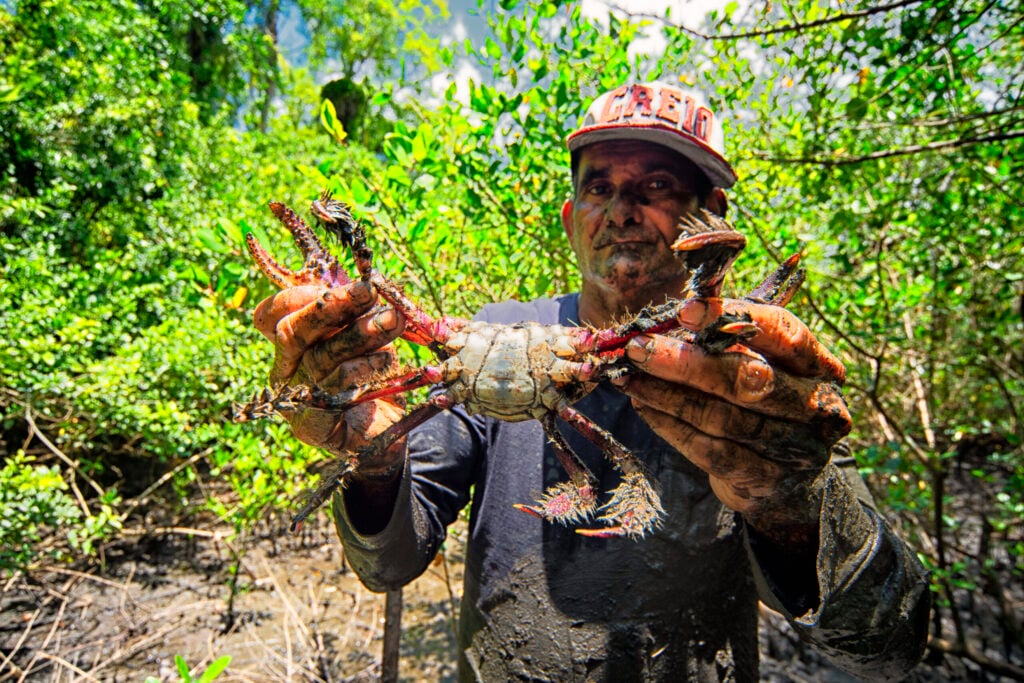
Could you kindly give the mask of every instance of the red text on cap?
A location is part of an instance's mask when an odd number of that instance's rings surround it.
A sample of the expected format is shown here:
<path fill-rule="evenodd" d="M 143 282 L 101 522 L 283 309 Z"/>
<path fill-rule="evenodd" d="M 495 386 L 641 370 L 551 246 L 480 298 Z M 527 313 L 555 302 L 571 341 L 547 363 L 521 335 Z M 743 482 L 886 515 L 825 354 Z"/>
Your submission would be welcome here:
<path fill-rule="evenodd" d="M 601 113 L 598 123 L 603 124 L 611 123 L 621 119 L 639 117 L 656 119 L 651 123 L 664 122 L 684 132 L 707 142 L 710 138 L 713 126 L 714 115 L 708 108 L 699 105 L 695 98 L 675 88 L 664 86 L 660 87 L 656 97 L 653 88 L 643 85 L 619 86 L 608 95 Z M 655 111 L 654 104 L 658 105 Z"/>

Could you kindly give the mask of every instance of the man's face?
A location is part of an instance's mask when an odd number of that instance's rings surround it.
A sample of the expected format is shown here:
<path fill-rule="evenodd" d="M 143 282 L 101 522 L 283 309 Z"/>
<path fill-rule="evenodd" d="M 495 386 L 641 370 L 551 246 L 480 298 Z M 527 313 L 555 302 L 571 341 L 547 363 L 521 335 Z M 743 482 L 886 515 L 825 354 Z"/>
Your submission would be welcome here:
<path fill-rule="evenodd" d="M 639 306 L 660 294 L 678 294 L 686 275 L 669 247 L 679 235 L 678 217 L 698 208 L 699 169 L 682 157 L 661 145 L 632 141 L 608 141 L 587 146 L 581 150 L 574 198 L 562 211 L 563 224 L 578 261 L 585 287 L 592 286 L 631 301 L 639 297 Z"/>

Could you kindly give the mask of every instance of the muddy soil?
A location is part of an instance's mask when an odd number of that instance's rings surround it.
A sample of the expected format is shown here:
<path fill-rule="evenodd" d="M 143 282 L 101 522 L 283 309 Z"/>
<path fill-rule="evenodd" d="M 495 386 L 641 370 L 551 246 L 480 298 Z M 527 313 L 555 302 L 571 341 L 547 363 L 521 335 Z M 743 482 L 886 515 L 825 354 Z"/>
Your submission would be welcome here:
<path fill-rule="evenodd" d="M 102 567 L 78 568 L 57 565 L 7 580 L 0 593 L 0 681 L 145 681 L 149 676 L 161 681 L 179 681 L 174 655 L 181 655 L 197 677 L 216 658 L 230 654 L 232 662 L 217 681 L 371 681 L 379 679 L 384 621 L 384 596 L 367 591 L 345 565 L 342 550 L 332 528 L 323 516 L 309 521 L 299 537 L 286 534 L 284 520 L 266 524 L 248 538 L 231 540 L 228 531 L 214 526 L 128 532 L 121 541 L 105 550 Z M 455 681 L 454 621 L 461 588 L 464 526 L 456 524 L 443 552 L 425 574 L 404 589 L 400 669 L 401 681 Z M 780 617 L 762 609 L 762 680 L 774 683 L 847 683 L 857 680 L 831 666 L 799 640 Z M 911 681 L 1001 680 L 942 660 L 921 666 Z"/>
<path fill-rule="evenodd" d="M 367 591 L 347 568 L 333 528 L 322 519 L 307 524 L 300 537 L 286 535 L 283 526 L 230 542 L 227 529 L 169 530 L 160 534 L 149 533 L 107 549 L 104 567 L 83 571 L 69 567 L 43 569 L 7 582 L 0 597 L 0 681 L 144 681 L 149 675 L 162 681 L 178 681 L 174 655 L 181 655 L 197 676 L 216 658 L 230 654 L 232 663 L 217 681 L 370 681 L 378 679 L 384 623 L 384 596 Z M 461 545 L 451 541 L 430 569 L 404 591 L 400 676 L 403 681 L 454 681 L 453 607 L 461 581 Z"/>

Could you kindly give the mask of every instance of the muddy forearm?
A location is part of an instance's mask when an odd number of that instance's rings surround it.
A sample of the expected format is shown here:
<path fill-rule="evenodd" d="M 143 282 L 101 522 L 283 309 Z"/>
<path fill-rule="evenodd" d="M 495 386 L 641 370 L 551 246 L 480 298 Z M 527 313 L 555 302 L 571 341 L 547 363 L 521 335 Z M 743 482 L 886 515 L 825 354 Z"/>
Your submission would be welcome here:
<path fill-rule="evenodd" d="M 419 576 L 429 565 L 446 536 L 446 529 L 468 501 L 476 460 L 480 453 L 480 426 L 457 409 L 436 416 L 408 435 L 408 456 L 399 477 L 394 480 L 362 481 L 334 498 L 333 507 L 337 528 L 350 563 L 365 585 L 372 590 L 381 591 L 397 588 Z"/>
<path fill-rule="evenodd" d="M 410 468 L 406 464 L 402 473 L 392 482 L 356 485 L 333 497 L 332 505 L 337 531 L 344 547 L 347 559 L 360 579 L 369 589 L 380 592 L 398 588 L 420 575 L 427 565 L 441 542 L 436 533 L 432 534 L 412 500 Z"/>
<path fill-rule="evenodd" d="M 806 557 L 779 552 L 779 547 L 760 539 L 756 531 L 750 535 L 750 550 L 763 600 L 790 620 L 795 629 L 842 668 L 865 680 L 893 680 L 901 677 L 917 663 L 925 645 L 930 602 L 927 575 L 912 551 L 856 492 L 867 493 L 855 471 L 847 474 L 831 463 L 822 476 L 818 546 L 813 565 L 809 565 Z"/>

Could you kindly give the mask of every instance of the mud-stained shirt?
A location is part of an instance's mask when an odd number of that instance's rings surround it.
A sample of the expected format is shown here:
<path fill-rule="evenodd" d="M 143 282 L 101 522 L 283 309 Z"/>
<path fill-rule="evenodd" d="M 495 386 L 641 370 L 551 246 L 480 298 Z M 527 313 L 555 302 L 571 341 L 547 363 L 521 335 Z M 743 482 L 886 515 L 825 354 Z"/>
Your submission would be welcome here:
<path fill-rule="evenodd" d="M 407 462 L 396 506 L 384 531 L 366 536 L 353 529 L 341 495 L 334 499 L 335 518 L 351 565 L 370 590 L 384 591 L 404 585 L 425 571 L 462 508 L 470 504 L 464 591 L 459 622 L 459 676 L 462 681 L 757 681 L 757 600 L 784 614 L 800 634 L 841 667 L 864 680 L 900 679 L 920 659 L 925 643 L 929 605 L 926 574 L 913 554 L 877 514 L 850 458 L 834 457 L 819 479 L 823 495 L 818 558 L 792 558 L 768 546 L 712 494 L 707 476 L 652 432 L 622 393 L 605 383 L 573 406 L 613 435 L 641 459 L 658 484 L 666 514 L 664 526 L 641 540 L 589 538 L 513 509 L 513 503 L 533 503 L 549 486 L 567 478 L 537 421 L 505 422 L 455 410 L 440 414 L 410 434 Z M 476 319 L 502 323 L 530 320 L 571 325 L 577 320 L 578 294 L 556 298 L 485 306 Z M 563 422 L 559 429 L 608 492 L 619 483 L 619 473 L 596 447 Z"/>

